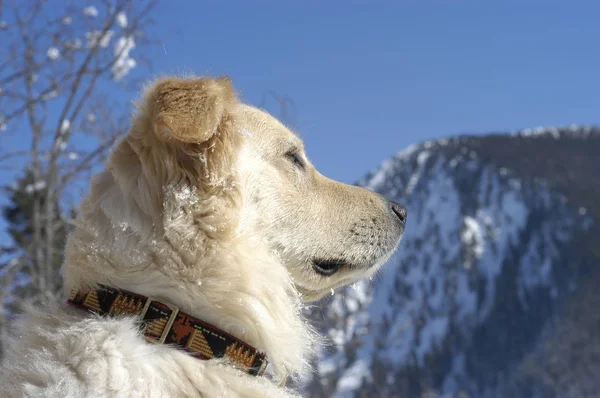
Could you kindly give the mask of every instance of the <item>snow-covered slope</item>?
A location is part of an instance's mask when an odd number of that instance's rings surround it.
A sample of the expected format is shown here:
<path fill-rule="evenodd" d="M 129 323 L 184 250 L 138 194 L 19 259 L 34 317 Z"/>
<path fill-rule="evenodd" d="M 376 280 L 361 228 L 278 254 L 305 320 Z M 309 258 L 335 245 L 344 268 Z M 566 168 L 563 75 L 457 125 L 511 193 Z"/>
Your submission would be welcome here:
<path fill-rule="evenodd" d="M 594 213 L 586 204 L 600 203 L 600 199 L 568 185 L 579 184 L 578 177 L 569 178 L 570 158 L 586 171 L 591 167 L 600 172 L 600 132 L 594 128 L 571 126 L 567 128 L 535 129 L 511 135 L 461 137 L 420 144 L 404 150 L 361 180 L 361 184 L 405 205 L 409 214 L 405 236 L 397 256 L 372 280 L 358 283 L 334 294 L 325 305 L 318 304 L 311 315 L 332 341 L 317 364 L 318 372 L 307 388 L 308 396 L 420 397 L 427 393 L 475 397 L 493 393 L 513 375 L 521 362 L 538 345 L 544 329 L 566 297 L 576 290 L 597 259 L 585 244 L 595 232 Z M 553 159 L 561 162 L 565 172 L 552 173 Z"/>

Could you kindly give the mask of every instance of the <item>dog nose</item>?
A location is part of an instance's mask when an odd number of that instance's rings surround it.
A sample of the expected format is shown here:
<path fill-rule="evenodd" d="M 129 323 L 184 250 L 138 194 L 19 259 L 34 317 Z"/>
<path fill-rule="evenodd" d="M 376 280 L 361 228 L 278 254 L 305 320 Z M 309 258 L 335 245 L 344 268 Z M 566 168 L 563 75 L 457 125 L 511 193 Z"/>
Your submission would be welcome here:
<path fill-rule="evenodd" d="M 397 203 L 393 202 L 391 202 L 391 208 L 394 213 L 399 219 L 402 223 L 405 223 L 407 218 L 407 211 L 405 207 Z"/>

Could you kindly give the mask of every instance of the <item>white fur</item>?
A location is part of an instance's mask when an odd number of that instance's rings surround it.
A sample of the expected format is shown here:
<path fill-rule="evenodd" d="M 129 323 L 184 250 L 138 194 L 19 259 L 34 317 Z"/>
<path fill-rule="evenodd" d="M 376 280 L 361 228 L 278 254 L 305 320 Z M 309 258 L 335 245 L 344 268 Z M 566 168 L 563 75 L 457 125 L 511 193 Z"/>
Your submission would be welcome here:
<path fill-rule="evenodd" d="M 128 136 L 113 151 L 106 170 L 93 179 L 89 196 L 80 208 L 74 232 L 69 236 L 64 267 L 66 296 L 74 288 L 85 288 L 100 284 L 125 289 L 176 305 L 180 310 L 222 329 L 266 353 L 270 364 L 267 377 L 253 377 L 236 369 L 224 360 L 200 361 L 173 347 L 149 344 L 143 338 L 135 317 L 103 318 L 59 303 L 44 309 L 32 309 L 15 329 L 17 338 L 7 353 L 0 382 L 0 397 L 292 397 L 296 394 L 283 386 L 288 378 L 296 380 L 307 373 L 318 337 L 301 315 L 302 301 L 316 299 L 333 288 L 374 272 L 397 247 L 403 230 L 386 200 L 366 190 L 334 182 L 318 174 L 307 160 L 303 168 L 291 162 L 286 154 L 290 147 L 302 148 L 300 140 L 270 115 L 238 103 L 228 80 L 199 79 L 195 80 L 167 79 L 149 88 Z M 323 276 L 314 271 L 313 259 L 342 258 L 349 262 L 333 276 Z"/>
<path fill-rule="evenodd" d="M 2 398 L 25 397 L 59 397 L 63 398 L 100 397 L 284 397 L 297 396 L 292 392 L 280 387 L 263 377 L 249 377 L 221 360 L 201 361 L 175 349 L 166 346 L 149 344 L 140 338 L 138 325 L 130 318 L 107 319 L 88 315 L 76 309 L 54 307 L 52 315 L 39 311 L 30 311 L 27 323 L 20 328 L 21 334 L 9 353 L 7 362 L 10 366 L 4 375 L 0 390 Z"/>

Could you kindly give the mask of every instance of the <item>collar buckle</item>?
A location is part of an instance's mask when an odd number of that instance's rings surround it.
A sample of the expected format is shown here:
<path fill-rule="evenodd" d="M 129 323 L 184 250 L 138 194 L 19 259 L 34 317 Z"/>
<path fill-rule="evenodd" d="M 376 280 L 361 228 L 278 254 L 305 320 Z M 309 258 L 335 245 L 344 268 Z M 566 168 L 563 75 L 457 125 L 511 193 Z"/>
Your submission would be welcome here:
<path fill-rule="evenodd" d="M 139 317 L 144 324 L 144 336 L 147 341 L 156 344 L 162 344 L 164 343 L 179 312 L 179 308 L 175 306 L 149 296 Z"/>

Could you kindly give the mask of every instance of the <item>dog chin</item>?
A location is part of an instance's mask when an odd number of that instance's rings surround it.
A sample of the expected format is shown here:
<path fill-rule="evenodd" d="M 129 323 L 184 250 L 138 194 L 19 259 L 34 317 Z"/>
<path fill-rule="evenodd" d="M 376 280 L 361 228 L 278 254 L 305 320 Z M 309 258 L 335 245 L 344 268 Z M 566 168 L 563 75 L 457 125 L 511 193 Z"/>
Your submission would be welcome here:
<path fill-rule="evenodd" d="M 329 292 L 331 292 L 333 288 L 323 289 L 319 289 L 315 290 L 298 285 L 296 285 L 296 289 L 300 295 L 302 302 L 312 302 L 318 300 L 323 297 Z"/>
<path fill-rule="evenodd" d="M 328 294 L 333 294 L 334 290 L 338 288 L 355 282 L 361 278 L 344 278 L 331 285 L 324 287 L 317 287 L 313 288 L 297 284 L 295 285 L 296 289 L 304 302 L 310 302 L 318 300 L 322 298 Z"/>
<path fill-rule="evenodd" d="M 313 271 L 320 275 L 322 281 L 329 281 L 340 273 L 345 273 L 342 278 L 333 283 L 324 286 L 320 283 L 312 286 L 306 286 L 306 284 L 295 283 L 295 287 L 304 302 L 312 302 L 320 299 L 328 294 L 334 294 L 335 289 L 351 284 L 363 279 L 368 278 L 375 274 L 383 265 L 389 261 L 401 243 L 402 234 L 398 239 L 393 248 L 369 265 L 359 266 L 349 266 L 347 262 L 342 260 L 326 261 L 329 263 L 344 264 L 344 267 L 349 267 L 344 271 L 334 272 L 329 275 L 325 275 L 321 272 L 315 269 L 315 261 L 312 262 Z"/>

